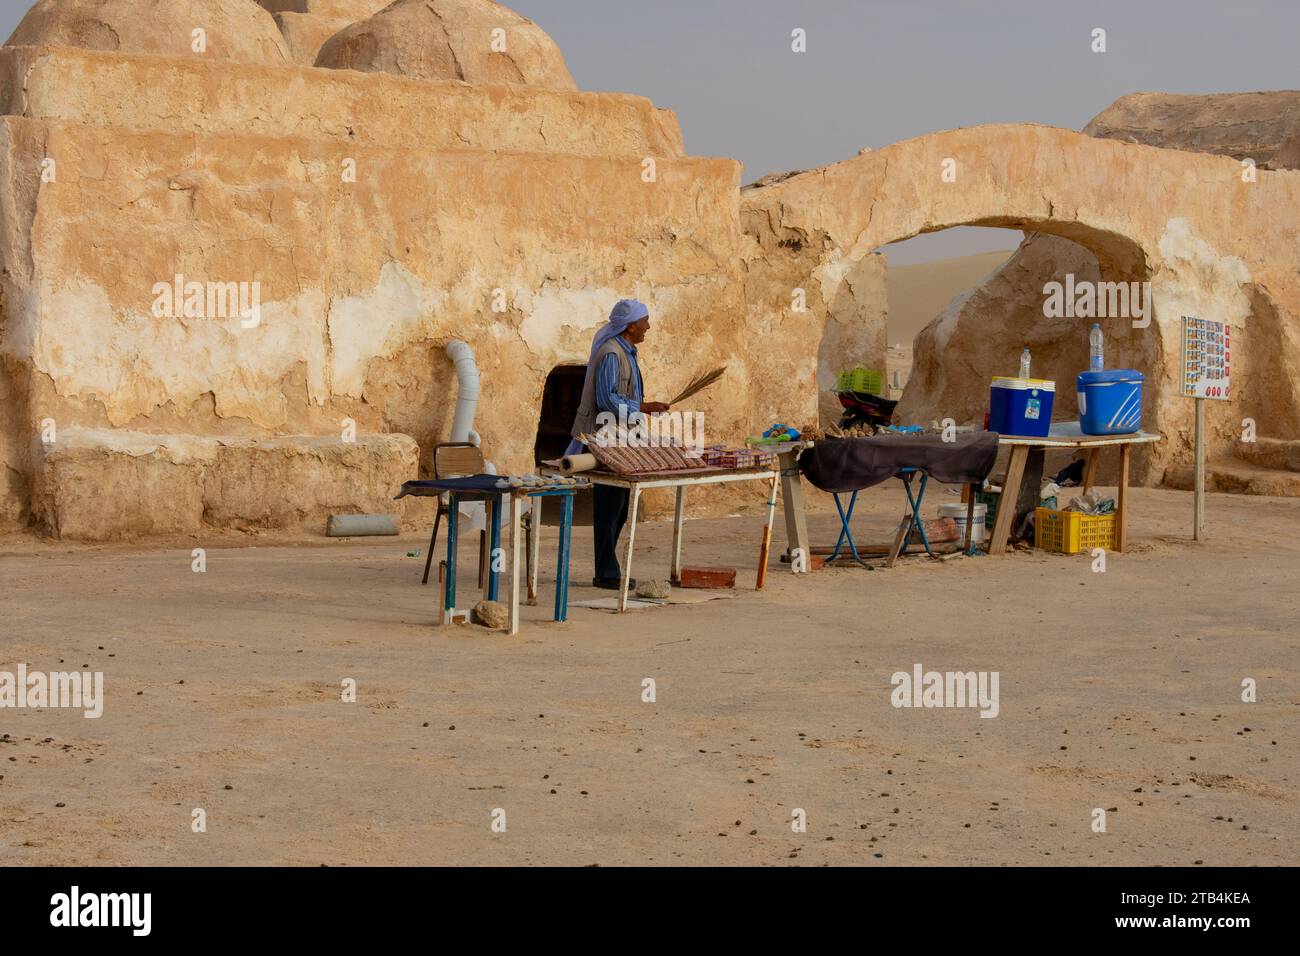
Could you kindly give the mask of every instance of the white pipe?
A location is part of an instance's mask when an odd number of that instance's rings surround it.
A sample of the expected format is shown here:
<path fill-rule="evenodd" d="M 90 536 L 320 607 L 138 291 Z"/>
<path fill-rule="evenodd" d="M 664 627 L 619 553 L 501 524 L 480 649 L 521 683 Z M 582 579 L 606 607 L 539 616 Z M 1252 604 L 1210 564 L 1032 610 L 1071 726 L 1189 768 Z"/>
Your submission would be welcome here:
<path fill-rule="evenodd" d="M 453 417 L 450 440 L 454 442 L 471 442 L 476 445 L 480 445 L 480 436 L 473 428 L 480 389 L 479 375 L 473 350 L 468 343 L 461 340 L 452 340 L 446 347 L 446 353 L 454 363 L 459 384 L 457 405 Z M 482 530 L 486 528 L 486 511 L 481 503 L 466 503 L 461 506 L 461 513 L 469 518 L 471 530 Z M 484 463 L 487 474 L 496 474 L 495 465 L 489 461 Z"/>
<path fill-rule="evenodd" d="M 459 383 L 459 393 L 451 431 L 450 440 L 454 442 L 470 441 L 479 394 L 479 376 L 473 350 L 465 341 L 453 340 L 446 347 L 446 353 L 454 363 Z"/>

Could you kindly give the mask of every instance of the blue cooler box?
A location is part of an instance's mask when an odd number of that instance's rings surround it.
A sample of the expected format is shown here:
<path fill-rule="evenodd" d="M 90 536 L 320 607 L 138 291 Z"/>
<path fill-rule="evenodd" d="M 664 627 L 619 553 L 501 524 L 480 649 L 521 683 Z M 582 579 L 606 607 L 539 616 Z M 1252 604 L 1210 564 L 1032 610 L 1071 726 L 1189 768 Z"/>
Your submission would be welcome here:
<path fill-rule="evenodd" d="M 1055 387 L 1054 381 L 1005 377 L 994 377 L 990 388 L 990 409 L 988 430 L 1001 434 L 1030 437 L 1043 437 L 1050 433 Z"/>
<path fill-rule="evenodd" d="M 1091 435 L 1129 434 L 1140 431 L 1144 380 L 1143 373 L 1130 369 L 1081 372 L 1077 378 L 1079 419 L 1082 432 Z"/>

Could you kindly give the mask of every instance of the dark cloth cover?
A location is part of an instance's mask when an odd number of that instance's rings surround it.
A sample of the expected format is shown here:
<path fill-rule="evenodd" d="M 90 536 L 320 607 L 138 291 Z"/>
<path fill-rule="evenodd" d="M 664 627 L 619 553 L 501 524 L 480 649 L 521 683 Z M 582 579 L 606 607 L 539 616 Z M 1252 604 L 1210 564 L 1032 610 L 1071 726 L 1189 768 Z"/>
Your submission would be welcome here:
<path fill-rule="evenodd" d="M 799 457 L 799 468 L 814 486 L 825 492 L 847 493 L 870 487 L 900 474 L 902 468 L 915 468 L 941 483 L 958 484 L 982 482 L 994 467 L 998 452 L 998 434 L 990 432 L 959 434 L 954 442 L 944 442 L 940 435 L 917 435 L 819 440 Z"/>
<path fill-rule="evenodd" d="M 500 475 L 476 475 L 472 476 L 440 479 L 412 480 L 404 483 L 397 499 L 408 495 L 419 496 L 435 496 L 444 492 L 504 494 L 512 489 L 496 488 L 496 482 L 502 479 Z"/>

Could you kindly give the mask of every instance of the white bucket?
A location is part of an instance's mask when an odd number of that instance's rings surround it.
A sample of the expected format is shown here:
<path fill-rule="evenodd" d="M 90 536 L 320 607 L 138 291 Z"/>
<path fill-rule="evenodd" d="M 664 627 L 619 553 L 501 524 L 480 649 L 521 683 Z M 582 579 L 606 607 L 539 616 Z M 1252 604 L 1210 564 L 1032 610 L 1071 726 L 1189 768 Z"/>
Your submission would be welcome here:
<path fill-rule="evenodd" d="M 965 541 L 968 504 L 964 503 L 951 503 L 941 505 L 939 509 L 939 516 L 953 518 L 956 523 L 961 540 Z M 973 543 L 979 544 L 984 542 L 986 534 L 987 505 L 983 503 L 976 503 L 974 510 L 974 522 Z"/>

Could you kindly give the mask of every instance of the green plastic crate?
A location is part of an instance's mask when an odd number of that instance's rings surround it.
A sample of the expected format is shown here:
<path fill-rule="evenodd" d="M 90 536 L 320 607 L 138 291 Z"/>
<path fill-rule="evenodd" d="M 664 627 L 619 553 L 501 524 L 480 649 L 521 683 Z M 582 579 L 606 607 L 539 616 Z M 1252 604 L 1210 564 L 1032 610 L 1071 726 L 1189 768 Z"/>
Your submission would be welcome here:
<path fill-rule="evenodd" d="M 982 489 L 976 491 L 975 499 L 977 504 L 986 504 L 985 524 L 987 529 L 992 529 L 995 522 L 996 513 L 1001 497 L 1001 491 L 986 491 Z"/>
<path fill-rule="evenodd" d="M 836 392 L 855 392 L 873 394 L 881 394 L 884 378 L 883 373 L 859 366 L 851 371 L 841 372 L 837 377 Z"/>

